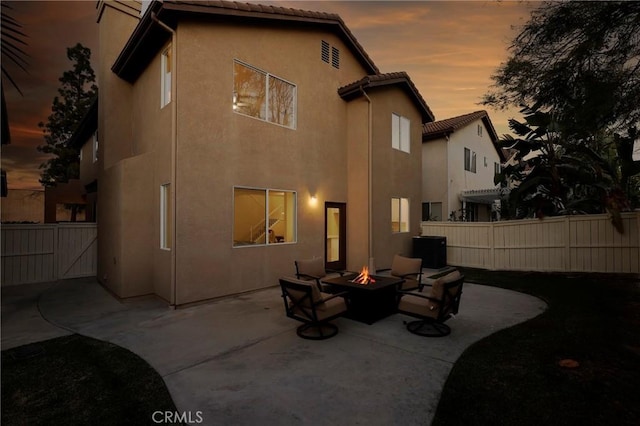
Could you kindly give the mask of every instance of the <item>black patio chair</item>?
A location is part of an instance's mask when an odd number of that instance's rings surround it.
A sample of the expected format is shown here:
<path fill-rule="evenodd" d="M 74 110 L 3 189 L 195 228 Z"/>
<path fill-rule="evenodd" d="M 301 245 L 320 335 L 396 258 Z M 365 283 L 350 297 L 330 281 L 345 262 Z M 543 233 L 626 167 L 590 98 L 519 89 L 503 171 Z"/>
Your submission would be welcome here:
<path fill-rule="evenodd" d="M 316 340 L 326 339 L 335 336 L 338 332 L 338 327 L 328 322 L 347 312 L 348 308 L 345 292 L 331 294 L 320 292 L 314 281 L 306 281 L 291 277 L 284 277 L 279 279 L 283 297 L 286 315 L 291 318 L 304 323 L 297 328 L 297 335 L 302 338 Z"/>
<path fill-rule="evenodd" d="M 464 281 L 464 276 L 457 270 L 434 281 L 428 294 L 423 293 L 422 289 L 411 291 L 399 291 L 398 312 L 417 318 L 418 320 L 405 323 L 409 332 L 419 335 L 430 337 L 442 337 L 450 334 L 451 328 L 444 322 L 458 313 Z"/>

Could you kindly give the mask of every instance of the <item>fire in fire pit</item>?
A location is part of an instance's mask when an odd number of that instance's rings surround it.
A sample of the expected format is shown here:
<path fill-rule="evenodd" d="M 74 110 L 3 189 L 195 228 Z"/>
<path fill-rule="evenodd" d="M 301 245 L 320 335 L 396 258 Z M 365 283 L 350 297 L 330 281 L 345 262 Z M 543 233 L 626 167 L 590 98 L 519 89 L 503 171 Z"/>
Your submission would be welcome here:
<path fill-rule="evenodd" d="M 375 279 L 370 275 L 369 276 L 369 271 L 367 266 L 363 266 L 363 267 L 359 275 L 351 281 L 354 283 L 366 285 L 370 283 L 375 283 Z"/>

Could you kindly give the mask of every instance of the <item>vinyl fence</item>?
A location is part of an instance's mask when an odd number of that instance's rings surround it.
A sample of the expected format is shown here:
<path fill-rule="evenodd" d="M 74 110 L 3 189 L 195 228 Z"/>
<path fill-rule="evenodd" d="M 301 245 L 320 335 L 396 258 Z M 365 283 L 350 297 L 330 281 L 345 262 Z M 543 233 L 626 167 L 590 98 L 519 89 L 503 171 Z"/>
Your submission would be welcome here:
<path fill-rule="evenodd" d="M 422 222 L 422 236 L 445 236 L 447 240 L 447 263 L 451 265 L 473 267 L 495 270 L 517 270 L 583 272 L 640 273 L 640 212 L 623 213 L 624 234 L 618 233 L 611 223 L 608 215 L 565 216 L 552 218 L 511 221 L 471 223 L 449 222 Z"/>
<path fill-rule="evenodd" d="M 97 269 L 97 227 L 95 223 L 66 223 L 60 224 L 26 225 L 2 225 L 1 234 L 1 270 L 2 286 L 51 281 L 55 280 L 90 276 L 95 276 Z"/>

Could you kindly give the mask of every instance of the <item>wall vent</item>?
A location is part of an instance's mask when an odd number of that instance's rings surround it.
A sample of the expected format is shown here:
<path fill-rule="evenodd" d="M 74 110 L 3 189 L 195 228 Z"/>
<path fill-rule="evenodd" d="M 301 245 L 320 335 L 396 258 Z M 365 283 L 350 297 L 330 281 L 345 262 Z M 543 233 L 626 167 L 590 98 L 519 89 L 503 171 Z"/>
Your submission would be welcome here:
<path fill-rule="evenodd" d="M 324 62 L 329 63 L 329 47 L 330 47 L 329 43 L 323 40 L 321 42 L 321 58 Z"/>
<path fill-rule="evenodd" d="M 339 69 L 340 65 L 339 49 L 332 47 L 332 66 L 337 69 Z"/>

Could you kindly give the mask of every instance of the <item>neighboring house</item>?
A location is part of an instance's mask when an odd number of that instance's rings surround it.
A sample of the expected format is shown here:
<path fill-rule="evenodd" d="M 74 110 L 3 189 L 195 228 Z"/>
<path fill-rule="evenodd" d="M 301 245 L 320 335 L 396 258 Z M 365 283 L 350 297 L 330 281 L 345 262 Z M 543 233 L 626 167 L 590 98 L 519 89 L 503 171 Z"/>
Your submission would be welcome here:
<path fill-rule="evenodd" d="M 102 1 L 97 4 L 100 40 L 98 76 L 100 82 L 98 176 L 99 280 L 121 298 L 154 293 L 175 306 L 277 285 L 278 276 L 294 274 L 294 260 L 322 256 L 327 266 L 357 270 L 374 260 L 378 268 L 390 267 L 394 253 L 411 253 L 412 236 L 420 234 L 422 126 L 435 118 L 407 73 L 382 74 L 338 15 L 270 6 L 220 1 L 185 1 L 143 2 L 143 14 L 138 2 Z"/>
<path fill-rule="evenodd" d="M 478 111 L 467 114 L 425 124 L 423 129 L 422 160 L 422 184 L 423 220 L 441 220 L 489 221 L 496 217 L 492 212 L 493 207 L 500 198 L 500 190 L 494 183 L 494 175 L 500 171 L 501 165 L 505 160 L 504 154 L 498 146 L 498 136 L 486 111 Z"/>
<path fill-rule="evenodd" d="M 72 147 L 79 150 L 80 154 L 79 179 L 78 179 L 83 200 L 86 204 L 84 213 L 87 221 L 92 222 L 97 222 L 98 156 L 98 151 L 99 145 L 97 125 L 98 125 L 98 100 L 96 96 L 84 117 L 77 127 L 68 144 Z"/>

